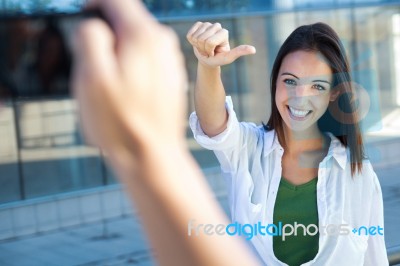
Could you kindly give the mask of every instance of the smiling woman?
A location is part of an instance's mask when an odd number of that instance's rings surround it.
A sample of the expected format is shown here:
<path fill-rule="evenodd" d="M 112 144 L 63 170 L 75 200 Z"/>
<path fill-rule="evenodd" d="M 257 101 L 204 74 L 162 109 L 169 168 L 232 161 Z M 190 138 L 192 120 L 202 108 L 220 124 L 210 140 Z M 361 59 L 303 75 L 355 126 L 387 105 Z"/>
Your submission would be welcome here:
<path fill-rule="evenodd" d="M 228 40 L 228 31 L 219 24 L 197 22 L 188 32 L 187 37 L 199 62 L 195 92 L 195 111 L 189 119 L 195 138 L 203 147 L 213 150 L 221 165 L 222 171 L 227 177 L 232 221 L 244 224 L 265 224 L 302 225 L 344 225 L 350 229 L 362 226 L 383 226 L 382 194 L 378 179 L 369 161 L 365 159 L 362 139 L 359 127 L 356 109 L 351 99 L 354 92 L 351 84 L 350 71 L 345 53 L 339 38 L 331 27 L 323 23 L 318 23 L 302 26 L 293 31 L 282 45 L 275 60 L 271 75 L 271 115 L 267 124 L 262 126 L 237 121 L 231 98 L 227 97 L 220 76 L 221 66 L 235 61 L 238 57 L 255 53 L 255 48 L 249 45 L 242 45 L 231 49 Z M 251 239 L 252 246 L 257 252 L 261 261 L 267 265 L 388 265 L 383 235 L 366 237 L 351 235 L 340 237 L 336 233 L 325 235 L 320 227 L 315 234 L 310 235 L 304 230 L 283 240 L 279 236 L 257 235 Z"/>
<path fill-rule="evenodd" d="M 281 144 L 284 148 L 290 149 L 290 146 L 286 146 L 286 139 L 282 135 L 289 132 L 283 128 L 288 127 L 303 132 L 295 134 L 298 139 L 303 137 L 321 139 L 321 132 L 331 132 L 350 150 L 351 170 L 352 176 L 356 170 L 361 171 L 364 154 L 363 143 L 358 123 L 358 116 L 355 106 L 350 100 L 354 92 L 351 86 L 350 70 L 344 49 L 337 34 L 328 25 L 321 23 L 311 25 L 301 26 L 292 33 L 283 44 L 274 63 L 271 76 L 272 112 L 270 119 L 267 125 L 269 129 L 275 129 Z M 346 120 L 342 117 L 345 112 L 334 112 L 332 107 L 327 110 L 330 105 L 334 106 L 340 98 L 341 104 L 341 110 L 346 110 L 351 120 Z M 309 113 L 303 117 L 298 112 L 296 117 L 290 110 L 304 110 L 303 105 L 310 105 Z M 289 82 L 285 81 L 289 75 L 292 80 L 286 91 L 282 87 Z M 300 120 L 307 120 L 301 125 L 292 122 Z M 281 102 L 286 98 L 288 102 L 284 107 Z M 285 97 L 285 91 L 290 95 Z M 300 80 L 297 76 L 303 77 Z M 281 124 L 283 119 L 285 123 Z"/>

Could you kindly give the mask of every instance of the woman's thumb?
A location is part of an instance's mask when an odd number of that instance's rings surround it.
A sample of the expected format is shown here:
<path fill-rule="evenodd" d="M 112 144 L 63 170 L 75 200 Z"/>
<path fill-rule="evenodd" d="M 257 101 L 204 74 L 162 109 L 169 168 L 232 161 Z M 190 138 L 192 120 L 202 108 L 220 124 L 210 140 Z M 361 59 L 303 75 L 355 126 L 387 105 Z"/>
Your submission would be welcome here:
<path fill-rule="evenodd" d="M 228 54 L 228 60 L 231 62 L 235 61 L 238 58 L 242 56 L 254 54 L 256 53 L 256 50 L 254 46 L 248 45 L 240 45 L 230 50 L 230 51 Z"/>

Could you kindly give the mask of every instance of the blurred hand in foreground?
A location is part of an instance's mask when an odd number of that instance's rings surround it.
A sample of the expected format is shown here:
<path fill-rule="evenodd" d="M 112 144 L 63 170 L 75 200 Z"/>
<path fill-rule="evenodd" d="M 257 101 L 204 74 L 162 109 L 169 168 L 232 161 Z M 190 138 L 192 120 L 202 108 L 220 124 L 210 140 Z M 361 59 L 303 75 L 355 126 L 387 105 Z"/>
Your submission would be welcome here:
<path fill-rule="evenodd" d="M 74 39 L 75 64 L 73 74 L 73 83 L 74 93 L 79 103 L 82 127 L 89 142 L 102 148 L 107 152 L 121 154 L 128 149 L 130 153 L 134 151 L 135 156 L 140 155 L 141 147 L 150 140 L 155 141 L 160 145 L 180 145 L 184 142 L 185 112 L 186 104 L 185 91 L 187 87 L 187 80 L 183 57 L 176 34 L 169 28 L 160 24 L 153 18 L 139 1 L 91 1 L 89 7 L 99 8 L 104 15 L 109 24 L 99 19 L 91 19 L 81 24 Z"/>

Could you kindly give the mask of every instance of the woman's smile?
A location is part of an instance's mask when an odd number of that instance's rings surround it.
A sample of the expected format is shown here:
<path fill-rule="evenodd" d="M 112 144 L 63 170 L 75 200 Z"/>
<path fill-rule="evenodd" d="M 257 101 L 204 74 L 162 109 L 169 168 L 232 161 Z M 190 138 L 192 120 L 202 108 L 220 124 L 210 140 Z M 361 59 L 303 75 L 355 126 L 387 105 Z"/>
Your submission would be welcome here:
<path fill-rule="evenodd" d="M 289 115 L 293 120 L 300 121 L 306 120 L 312 112 L 312 110 L 309 110 L 299 109 L 288 105 L 287 107 L 289 114 Z"/>

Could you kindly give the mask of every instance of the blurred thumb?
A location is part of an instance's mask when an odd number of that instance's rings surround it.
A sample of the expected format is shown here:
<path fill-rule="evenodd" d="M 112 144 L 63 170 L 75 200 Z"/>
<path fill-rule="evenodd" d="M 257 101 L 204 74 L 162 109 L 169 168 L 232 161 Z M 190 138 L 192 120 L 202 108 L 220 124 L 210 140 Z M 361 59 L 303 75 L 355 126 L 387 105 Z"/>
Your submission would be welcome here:
<path fill-rule="evenodd" d="M 113 34 L 107 25 L 102 21 L 98 19 L 91 19 L 81 23 L 76 30 L 73 39 L 73 52 L 75 60 L 85 61 L 91 64 L 96 68 L 100 62 L 101 66 L 108 64 L 113 59 L 109 57 L 111 57 L 113 53 L 114 45 L 114 39 Z"/>
<path fill-rule="evenodd" d="M 234 61 L 240 57 L 243 56 L 254 54 L 256 53 L 256 50 L 254 46 L 248 45 L 242 45 L 238 46 L 229 51 L 227 55 L 227 59 L 230 63 Z"/>

